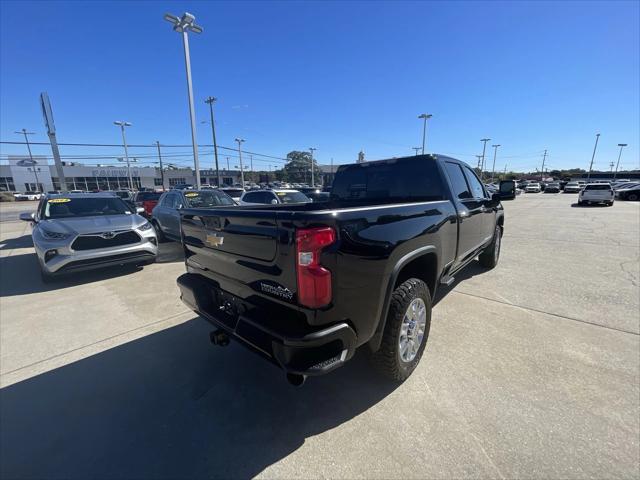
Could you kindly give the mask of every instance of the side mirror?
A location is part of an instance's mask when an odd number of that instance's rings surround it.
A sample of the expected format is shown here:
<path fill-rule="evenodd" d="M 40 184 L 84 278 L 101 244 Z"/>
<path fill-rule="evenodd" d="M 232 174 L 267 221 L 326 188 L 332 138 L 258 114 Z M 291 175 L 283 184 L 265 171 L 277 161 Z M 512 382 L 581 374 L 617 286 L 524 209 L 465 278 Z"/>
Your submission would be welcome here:
<path fill-rule="evenodd" d="M 22 221 L 35 222 L 35 213 L 31 213 L 25 212 L 27 213 L 22 213 L 19 215 L 19 219 Z"/>
<path fill-rule="evenodd" d="M 136 213 L 139 214 L 145 213 L 145 209 L 142 207 L 137 207 L 136 209 Z"/>
<path fill-rule="evenodd" d="M 500 193 L 493 193 L 489 202 L 489 206 L 493 208 L 498 206 L 498 204 L 499 206 L 501 201 L 501 197 Z"/>
<path fill-rule="evenodd" d="M 276 199 L 272 199 L 270 203 L 274 205 L 279 203 L 278 202 Z"/>

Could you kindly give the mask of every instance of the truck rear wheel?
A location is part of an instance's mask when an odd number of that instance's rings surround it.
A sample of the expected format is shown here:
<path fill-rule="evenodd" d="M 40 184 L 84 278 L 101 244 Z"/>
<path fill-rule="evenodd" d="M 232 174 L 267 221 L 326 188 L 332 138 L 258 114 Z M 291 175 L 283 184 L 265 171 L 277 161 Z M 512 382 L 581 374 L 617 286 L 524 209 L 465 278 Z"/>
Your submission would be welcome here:
<path fill-rule="evenodd" d="M 396 288 L 392 294 L 389 310 L 380 348 L 372 354 L 372 361 L 377 370 L 390 379 L 401 382 L 407 379 L 415 369 L 419 362 L 423 353 L 427 342 L 430 326 L 432 304 L 430 292 L 424 281 L 414 278 L 407 280 Z"/>
<path fill-rule="evenodd" d="M 479 255 L 479 261 L 482 266 L 488 268 L 494 268 L 497 264 L 499 259 L 501 244 L 502 228 L 498 225 L 496 225 L 494 236 L 492 243 Z"/>

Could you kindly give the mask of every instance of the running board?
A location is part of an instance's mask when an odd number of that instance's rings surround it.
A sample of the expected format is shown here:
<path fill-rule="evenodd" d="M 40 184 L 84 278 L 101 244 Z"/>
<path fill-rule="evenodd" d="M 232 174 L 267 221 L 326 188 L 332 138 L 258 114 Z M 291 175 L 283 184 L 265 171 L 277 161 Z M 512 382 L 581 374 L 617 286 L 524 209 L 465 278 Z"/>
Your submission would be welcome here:
<path fill-rule="evenodd" d="M 450 286 L 455 282 L 455 278 L 450 276 L 443 276 L 440 281 L 440 284 L 447 285 L 445 286 Z"/>

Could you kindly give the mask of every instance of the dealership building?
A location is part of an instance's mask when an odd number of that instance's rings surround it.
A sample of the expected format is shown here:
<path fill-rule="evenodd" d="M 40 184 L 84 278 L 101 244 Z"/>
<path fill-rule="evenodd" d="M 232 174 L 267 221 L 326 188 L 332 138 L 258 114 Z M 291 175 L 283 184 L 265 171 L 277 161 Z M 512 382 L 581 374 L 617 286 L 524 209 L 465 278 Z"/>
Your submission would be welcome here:
<path fill-rule="evenodd" d="M 0 191 L 12 191 L 25 192 L 38 190 L 36 184 L 40 185 L 39 191 L 48 191 L 61 190 L 60 182 L 57 176 L 55 165 L 49 163 L 46 157 L 34 155 L 33 159 L 23 156 L 8 156 L 8 164 L 0 165 Z M 129 180 L 126 166 L 88 166 L 72 162 L 62 162 L 66 185 L 68 190 L 115 190 L 128 188 Z M 163 185 L 162 175 L 159 168 L 131 166 L 131 172 L 134 188 L 149 188 L 160 189 Z M 193 169 L 188 168 L 164 169 L 164 184 L 165 190 L 180 184 L 196 184 L 195 175 Z M 220 169 L 222 183 L 226 185 L 232 185 L 240 182 L 240 170 Z M 200 170 L 201 183 L 216 184 L 216 170 Z M 249 173 L 245 170 L 245 180 L 249 180 Z"/>
<path fill-rule="evenodd" d="M 34 155 L 31 159 L 27 156 L 9 155 L 7 164 L 0 165 L 0 191 L 26 192 L 39 190 L 43 192 L 61 190 L 60 182 L 54 165 L 46 157 Z M 67 190 L 115 190 L 128 188 L 129 180 L 126 166 L 89 166 L 74 162 L 62 162 Z M 159 167 L 140 167 L 131 165 L 131 172 L 134 188 L 138 189 L 143 188 L 161 189 L 163 185 L 163 177 Z M 164 189 L 170 189 L 176 185 L 196 183 L 194 170 L 190 168 L 164 169 Z M 239 170 L 220 169 L 221 182 L 225 185 L 240 184 L 241 175 Z M 316 172 L 318 183 L 321 178 L 324 185 L 331 184 L 336 166 L 319 165 L 320 172 Z M 216 185 L 216 169 L 200 170 L 201 183 Z M 245 181 L 267 182 L 267 178 L 258 178 L 258 173 L 253 178 L 250 171 L 244 170 Z"/>

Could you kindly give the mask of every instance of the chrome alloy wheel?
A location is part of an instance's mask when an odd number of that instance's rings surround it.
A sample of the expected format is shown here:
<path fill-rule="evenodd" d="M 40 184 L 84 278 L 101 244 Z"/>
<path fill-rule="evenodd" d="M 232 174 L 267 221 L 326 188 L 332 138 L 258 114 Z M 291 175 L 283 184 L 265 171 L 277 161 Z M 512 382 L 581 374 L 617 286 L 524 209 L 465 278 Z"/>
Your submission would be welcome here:
<path fill-rule="evenodd" d="M 426 307 L 424 301 L 420 298 L 415 298 L 408 307 L 404 315 L 399 336 L 399 354 L 402 361 L 407 363 L 412 361 L 416 356 L 422 343 L 424 337 L 426 325 L 427 315 Z"/>

